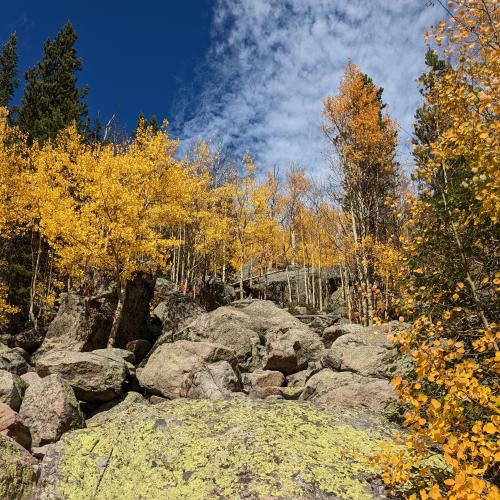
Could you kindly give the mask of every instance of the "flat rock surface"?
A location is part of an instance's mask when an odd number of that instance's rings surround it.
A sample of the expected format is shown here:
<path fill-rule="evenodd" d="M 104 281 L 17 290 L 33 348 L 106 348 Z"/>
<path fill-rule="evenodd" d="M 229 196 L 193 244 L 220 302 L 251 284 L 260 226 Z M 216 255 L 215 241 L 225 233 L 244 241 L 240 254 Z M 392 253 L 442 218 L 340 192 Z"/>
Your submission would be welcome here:
<path fill-rule="evenodd" d="M 151 405 L 138 404 L 110 413 L 107 420 L 101 420 L 85 429 L 65 434 L 61 441 L 48 450 L 42 463 L 41 477 L 36 498 L 75 500 L 121 498 L 125 499 L 262 498 L 274 497 L 307 499 L 336 498 L 361 500 L 384 497 L 384 488 L 368 471 L 363 457 L 375 450 L 390 431 L 390 425 L 365 414 L 343 410 L 340 414 L 315 409 L 306 404 L 287 402 L 261 403 L 238 399 L 227 401 L 199 401 L 179 400 Z"/>

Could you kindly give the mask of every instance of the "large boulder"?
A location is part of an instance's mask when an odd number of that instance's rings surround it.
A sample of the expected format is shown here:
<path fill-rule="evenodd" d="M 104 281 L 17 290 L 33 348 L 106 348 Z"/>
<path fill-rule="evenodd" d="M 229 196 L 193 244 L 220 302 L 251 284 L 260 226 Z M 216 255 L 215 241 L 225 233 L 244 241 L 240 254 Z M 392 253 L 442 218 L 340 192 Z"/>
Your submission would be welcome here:
<path fill-rule="evenodd" d="M 137 376 L 140 386 L 152 393 L 172 399 L 183 397 L 192 398 L 218 398 L 225 397 L 231 392 L 240 390 L 240 379 L 234 352 L 220 345 L 203 342 L 181 341 L 160 345 L 150 357 L 144 367 L 138 370 Z"/>
<path fill-rule="evenodd" d="M 18 413 L 17 413 L 4 403 L 0 403 L 0 436 L 5 436 L 11 438 L 23 447 L 27 449 L 31 448 L 31 435 L 28 427 Z"/>
<path fill-rule="evenodd" d="M 19 376 L 4 370 L 0 370 L 0 402 L 6 404 L 14 410 L 18 411 L 21 405 L 22 400 L 27 384 Z"/>
<path fill-rule="evenodd" d="M 367 414 L 343 409 L 339 412 L 322 411 L 294 402 L 262 403 L 241 399 L 226 401 L 180 400 L 150 405 L 133 405 L 109 414 L 108 419 L 89 424 L 89 428 L 68 433 L 47 451 L 42 463 L 36 498 L 68 499 L 115 498 L 174 498 L 179 500 L 197 498 L 298 498 L 303 499 L 336 498 L 362 500 L 387 496 L 381 480 L 367 470 L 365 456 L 374 452 L 394 430 L 388 422 L 383 423 Z"/>
<path fill-rule="evenodd" d="M 223 306 L 209 313 L 202 314 L 176 335 L 175 337 L 195 341 L 207 341 L 222 345 L 234 351 L 243 370 L 248 371 L 263 367 L 266 345 L 271 342 L 275 343 L 276 348 L 289 348 L 283 344 L 291 342 L 293 346 L 297 339 L 297 365 L 319 360 L 323 354 L 323 347 L 317 335 L 299 320 L 270 301 L 262 300 L 247 300 L 233 303 L 229 306 Z M 267 366 L 271 370 L 280 368 Z"/>
<path fill-rule="evenodd" d="M 19 375 L 26 373 L 33 370 L 27 360 L 24 352 L 19 348 L 10 348 L 3 344 L 0 344 L 0 369 Z"/>
<path fill-rule="evenodd" d="M 367 377 L 392 378 L 397 368 L 395 364 L 400 356 L 390 341 L 391 329 L 390 325 L 364 327 L 357 325 L 344 325 L 338 328 L 345 332 L 334 341 L 322 360 L 323 366 L 338 371 L 351 371 Z"/>
<path fill-rule="evenodd" d="M 154 309 L 153 314 L 160 322 L 162 326 L 162 334 L 167 334 L 171 335 L 180 330 L 200 315 L 206 312 L 203 307 L 179 291 L 175 290 L 172 286 L 165 286 L 161 290 L 159 300 Z"/>
<path fill-rule="evenodd" d="M 122 386 L 127 376 L 127 363 L 112 350 L 109 354 L 107 349 L 103 351 L 99 350 L 95 352 L 75 352 L 64 350 L 55 350 L 38 357 L 36 363 L 36 371 L 42 378 L 52 374 L 58 374 L 72 386 L 78 399 L 89 402 L 108 401 L 114 399 L 122 393 Z"/>
<path fill-rule="evenodd" d="M 366 377 L 350 372 L 335 372 L 329 369 L 323 369 L 309 378 L 300 397 L 301 400 L 310 401 L 317 405 L 329 407 L 363 407 L 383 414 L 386 407 L 397 399 L 388 380 Z"/>
<path fill-rule="evenodd" d="M 38 461 L 25 449 L 13 440 L 7 437 L 0 435 L 0 498 L 7 500 L 14 500 L 31 499 L 34 491 L 38 474 L 37 467 Z"/>
<path fill-rule="evenodd" d="M 49 326 L 44 340 L 40 348 L 41 353 L 57 349 L 61 349 L 77 351 L 91 351 L 95 349 L 106 347 L 112 323 L 115 303 L 112 299 L 112 291 L 101 293 L 98 297 L 90 298 L 82 295 L 75 291 L 70 291 L 62 295 L 61 303 L 56 316 Z"/>
<path fill-rule="evenodd" d="M 110 332 L 117 303 L 116 288 L 108 284 L 97 291 L 96 295 L 90 297 L 77 291 L 71 291 L 62 295 L 62 301 L 56 316 L 49 326 L 44 340 L 40 348 L 39 352 L 43 353 L 57 349 L 87 352 L 106 347 L 108 343 Z M 152 281 L 149 277 L 139 276 L 127 283 L 125 301 L 123 307 L 123 312 L 115 340 L 115 347 L 125 347 L 128 342 L 143 337 L 148 332 L 147 321 L 149 314 L 149 304 L 153 295 L 154 286 Z"/>
<path fill-rule="evenodd" d="M 67 431 L 85 426 L 85 421 L 78 402 L 70 385 L 58 375 L 54 374 L 46 377 L 28 387 L 20 409 L 19 414 L 30 430 L 32 439 L 32 446 L 38 447 L 55 442 Z"/>
<path fill-rule="evenodd" d="M 280 371 L 286 375 L 292 374 L 307 368 L 309 363 L 320 359 L 324 353 L 324 349 L 322 344 L 316 335 L 312 334 L 308 330 L 292 328 L 284 332 L 278 332 L 269 334 L 267 338 L 266 351 L 263 362 L 264 369 L 269 370 L 276 370 Z"/>

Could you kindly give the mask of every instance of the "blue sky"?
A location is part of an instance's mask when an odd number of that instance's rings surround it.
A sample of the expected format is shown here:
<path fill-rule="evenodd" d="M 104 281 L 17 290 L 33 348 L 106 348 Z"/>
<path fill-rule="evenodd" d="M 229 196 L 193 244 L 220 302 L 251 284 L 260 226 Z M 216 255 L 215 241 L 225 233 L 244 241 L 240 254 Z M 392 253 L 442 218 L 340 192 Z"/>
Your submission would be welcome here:
<path fill-rule="evenodd" d="M 31 0 L 5 3 L 2 7 L 0 41 L 4 41 L 12 30 L 18 33 L 21 73 L 41 56 L 44 39 L 53 36 L 68 18 L 72 21 L 79 35 L 78 50 L 85 63 L 79 80 L 90 87 L 88 99 L 91 112 L 106 120 L 114 113 L 131 129 L 139 112 L 169 119 L 173 133 L 181 138 L 185 146 L 200 137 L 232 146 L 239 153 L 250 152 L 262 168 L 278 167 L 284 170 L 291 164 L 297 164 L 320 176 L 327 172 L 326 146 L 321 134 L 322 99 L 327 95 L 336 93 L 343 66 L 350 58 L 382 88 L 389 112 L 400 123 L 400 158 L 403 163 L 409 156 L 413 114 L 420 101 L 415 81 L 424 66 L 424 31 L 444 15 L 439 6 L 424 0 L 193 0 L 72 2 Z"/>
<path fill-rule="evenodd" d="M 135 124 L 137 116 L 142 110 L 146 115 L 157 114 L 159 118 L 169 118 L 178 93 L 190 90 L 196 72 L 202 67 L 209 44 L 209 40 L 212 5 L 211 0 L 95 1 L 22 0 L 3 3 L 0 25 L 0 42 L 4 43 L 10 32 L 15 31 L 18 36 L 21 75 L 39 59 L 43 50 L 43 43 L 48 37 L 52 38 L 66 21 L 71 20 L 79 37 L 77 44 L 78 52 L 83 59 L 83 69 L 79 75 L 79 83 L 89 85 L 88 103 L 92 114 L 100 113 L 103 119 L 107 119 L 114 113 L 118 113 L 120 121 L 131 127 Z"/>

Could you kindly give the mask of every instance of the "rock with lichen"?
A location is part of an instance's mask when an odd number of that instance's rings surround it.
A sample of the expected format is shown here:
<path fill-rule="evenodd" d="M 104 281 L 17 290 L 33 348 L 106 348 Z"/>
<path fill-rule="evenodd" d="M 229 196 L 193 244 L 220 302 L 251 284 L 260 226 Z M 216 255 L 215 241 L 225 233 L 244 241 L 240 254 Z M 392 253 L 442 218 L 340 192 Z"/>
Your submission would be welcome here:
<path fill-rule="evenodd" d="M 227 401 L 179 400 L 151 405 L 137 404 L 109 413 L 107 419 L 89 423 L 89 428 L 70 432 L 48 450 L 43 460 L 36 499 L 143 498 L 170 498 L 181 499 L 204 498 L 338 498 L 359 500 L 384 497 L 385 491 L 380 481 L 367 471 L 365 456 L 374 452 L 392 431 L 391 424 L 355 410 L 321 411 L 306 404 L 284 401 L 263 403 L 236 398 Z"/>
<path fill-rule="evenodd" d="M 13 440 L 7 437 L 0 435 L 0 498 L 8 500 L 17 500 L 30 499 L 36 485 L 37 473 L 37 460 L 21 446 Z"/>

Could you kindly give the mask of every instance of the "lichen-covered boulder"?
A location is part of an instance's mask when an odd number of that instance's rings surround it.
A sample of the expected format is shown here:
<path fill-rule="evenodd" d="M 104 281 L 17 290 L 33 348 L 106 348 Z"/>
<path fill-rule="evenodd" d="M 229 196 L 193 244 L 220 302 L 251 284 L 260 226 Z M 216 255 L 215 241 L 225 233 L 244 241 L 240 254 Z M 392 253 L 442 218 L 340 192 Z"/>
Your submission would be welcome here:
<path fill-rule="evenodd" d="M 72 386 L 78 399 L 89 402 L 108 401 L 116 398 L 122 393 L 122 387 L 127 374 L 127 363 L 115 353 L 108 354 L 105 349 L 92 352 L 75 352 L 63 350 L 54 350 L 40 356 L 36 361 L 36 371 L 42 377 L 57 373 Z M 123 351 L 130 355 L 129 351 Z"/>
<path fill-rule="evenodd" d="M 240 379 L 237 367 L 237 362 L 234 352 L 220 345 L 203 342 L 193 342 L 183 340 L 172 343 L 164 344 L 155 350 L 143 368 L 138 370 L 137 376 L 140 386 L 152 393 L 171 399 L 186 397 L 194 399 L 201 398 L 221 398 L 232 392 L 240 390 Z"/>
<path fill-rule="evenodd" d="M 350 372 L 336 372 L 329 369 L 324 369 L 310 377 L 307 381 L 303 392 L 300 397 L 301 400 L 310 401 L 322 406 L 331 407 L 336 407 L 340 406 L 349 407 L 363 407 L 382 413 L 386 406 L 395 400 L 395 395 L 388 380 L 362 376 L 358 374 Z"/>
<path fill-rule="evenodd" d="M 24 392 L 27 384 L 17 375 L 4 370 L 0 370 L 0 402 L 6 404 L 16 411 L 20 408 Z"/>
<path fill-rule="evenodd" d="M 19 414 L 31 431 L 32 441 L 32 446 L 39 447 L 56 441 L 67 431 L 85 426 L 85 420 L 71 386 L 59 375 L 55 374 L 44 378 L 28 387 L 20 409 Z"/>
<path fill-rule="evenodd" d="M 316 410 L 307 405 L 293 402 L 260 403 L 242 399 L 233 399 L 228 401 L 188 400 L 183 399 L 148 406 L 140 404 L 110 414 L 107 421 L 99 421 L 85 429 L 68 433 L 47 451 L 41 466 L 41 476 L 35 498 L 44 499 L 84 500 L 98 498 L 156 499 L 231 498 L 297 498 L 304 499 L 335 498 L 359 500 L 382 497 L 385 488 L 365 464 L 365 455 L 373 453 L 392 430 L 389 424 L 359 412 L 344 410 L 339 413 Z"/>
<path fill-rule="evenodd" d="M 30 499 L 35 488 L 37 477 L 37 460 L 27 451 L 21 446 L 10 438 L 0 435 L 0 498 L 8 500 L 17 500 Z"/>

